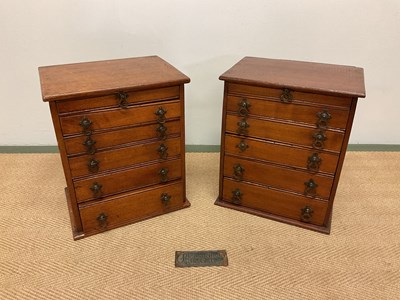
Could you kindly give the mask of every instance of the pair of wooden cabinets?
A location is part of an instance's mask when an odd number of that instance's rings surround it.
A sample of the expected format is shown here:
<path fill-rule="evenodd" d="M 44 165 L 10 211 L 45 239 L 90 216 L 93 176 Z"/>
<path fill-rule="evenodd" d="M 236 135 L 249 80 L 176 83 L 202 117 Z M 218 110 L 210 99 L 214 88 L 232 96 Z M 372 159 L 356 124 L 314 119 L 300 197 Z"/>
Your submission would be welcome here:
<path fill-rule="evenodd" d="M 49 102 L 67 184 L 66 192 L 74 238 L 77 239 L 120 226 L 190 206 L 186 198 L 185 183 L 184 84 L 190 82 L 189 78 L 157 56 L 43 67 L 39 68 L 43 99 Z M 332 206 L 349 137 L 357 99 L 365 96 L 362 68 L 246 57 L 220 77 L 225 83 L 221 152 L 220 194 L 215 204 L 324 232 L 329 233 Z"/>

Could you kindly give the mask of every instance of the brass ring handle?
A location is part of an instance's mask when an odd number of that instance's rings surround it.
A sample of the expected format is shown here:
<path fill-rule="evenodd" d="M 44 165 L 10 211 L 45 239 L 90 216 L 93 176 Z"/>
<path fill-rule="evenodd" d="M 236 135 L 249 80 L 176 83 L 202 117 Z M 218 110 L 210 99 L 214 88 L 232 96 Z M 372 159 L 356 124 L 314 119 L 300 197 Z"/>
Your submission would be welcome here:
<path fill-rule="evenodd" d="M 100 161 L 94 159 L 90 159 L 88 163 L 88 168 L 90 172 L 98 172 L 99 168 L 99 165 Z"/>
<path fill-rule="evenodd" d="M 236 148 L 240 148 L 239 149 L 240 152 L 244 152 L 248 147 L 249 149 L 249 145 L 244 142 L 246 141 L 242 140 L 241 140 L 239 144 L 236 145 Z"/>
<path fill-rule="evenodd" d="M 301 212 L 300 217 L 301 221 L 308 223 L 311 222 L 312 216 L 314 211 L 313 210 L 311 206 L 307 205 L 305 207 L 301 208 Z"/>
<path fill-rule="evenodd" d="M 161 168 L 159 172 L 159 174 L 161 178 L 161 182 L 164 182 L 168 181 L 168 172 L 169 172 L 168 168 Z"/>
<path fill-rule="evenodd" d="M 168 156 L 168 152 L 167 154 L 168 147 L 166 145 L 162 144 L 161 144 L 157 150 L 157 151 L 159 154 L 161 159 L 166 159 Z"/>
<path fill-rule="evenodd" d="M 313 134 L 314 141 L 312 145 L 314 148 L 318 149 L 322 149 L 324 146 L 324 141 L 327 139 L 325 134 L 321 131 L 318 132 Z"/>
<path fill-rule="evenodd" d="M 84 146 L 87 147 L 87 153 L 92 155 L 95 154 L 96 150 L 94 146 L 96 143 L 96 141 L 92 139 L 91 135 L 88 135 L 83 143 Z"/>
<path fill-rule="evenodd" d="M 100 213 L 96 219 L 98 222 L 101 228 L 102 227 L 106 227 L 107 225 L 107 221 L 108 217 L 105 213 L 101 213 L 101 215 Z"/>
<path fill-rule="evenodd" d="M 281 102 L 286 103 L 291 103 L 293 99 L 293 97 L 290 90 L 286 88 L 284 88 L 280 97 Z"/>
<path fill-rule="evenodd" d="M 237 122 L 238 127 L 237 132 L 239 134 L 247 134 L 248 132 L 247 128 L 251 127 L 250 126 L 247 122 L 245 118 L 244 117 L 241 121 Z"/>
<path fill-rule="evenodd" d="M 316 124 L 318 128 L 323 129 L 327 129 L 329 120 L 332 118 L 330 114 L 327 110 L 324 110 L 317 113 L 317 115 L 318 119 Z"/>
<path fill-rule="evenodd" d="M 249 109 L 251 106 L 247 99 L 243 98 L 238 104 L 239 108 L 239 115 L 242 116 L 247 116 L 249 113 Z"/>
<path fill-rule="evenodd" d="M 164 140 L 166 139 L 167 135 L 166 136 L 167 127 L 163 124 L 159 124 L 159 125 L 156 129 L 157 132 L 159 136 L 159 139 Z"/>
<path fill-rule="evenodd" d="M 240 164 L 236 164 L 233 166 L 234 174 L 234 178 L 238 180 L 242 180 L 243 178 L 243 174 L 245 170 Z"/>
<path fill-rule="evenodd" d="M 237 205 L 241 204 L 243 194 L 240 190 L 240 189 L 236 188 L 238 189 L 233 190 L 232 193 L 232 197 L 231 199 L 233 204 L 237 204 Z"/>
<path fill-rule="evenodd" d="M 167 112 L 167 110 L 166 110 L 161 106 L 156 110 L 155 115 L 158 116 L 158 120 L 156 120 L 160 123 L 165 123 L 165 115 Z"/>
<path fill-rule="evenodd" d="M 100 183 L 96 182 L 94 182 L 90 188 L 90 191 L 91 189 L 95 198 L 100 197 L 102 193 L 101 188 L 102 190 L 102 185 Z"/>
<path fill-rule="evenodd" d="M 160 197 L 160 199 L 162 203 L 164 206 L 168 206 L 172 197 L 167 193 L 162 193 Z"/>
<path fill-rule="evenodd" d="M 307 169 L 311 171 L 316 172 L 319 170 L 320 165 L 322 161 L 322 160 L 318 155 L 318 153 L 313 153 L 309 158 L 308 156 Z"/>
<path fill-rule="evenodd" d="M 303 184 L 306 186 L 304 191 L 304 195 L 309 196 L 316 196 L 316 189 L 318 186 L 318 185 L 313 179 L 309 179 L 308 181 Z"/>
<path fill-rule="evenodd" d="M 128 102 L 127 100 L 129 96 L 127 93 L 123 92 L 118 92 L 116 95 L 116 96 L 118 100 L 118 104 L 121 108 L 125 109 L 127 108 L 129 103 Z"/>
<path fill-rule="evenodd" d="M 84 117 L 83 117 L 81 121 L 80 120 L 79 124 L 83 129 L 83 131 L 82 132 L 87 135 L 90 135 L 91 134 L 91 130 L 88 129 L 91 127 L 92 123 L 91 119 L 90 121 L 86 116 Z"/>

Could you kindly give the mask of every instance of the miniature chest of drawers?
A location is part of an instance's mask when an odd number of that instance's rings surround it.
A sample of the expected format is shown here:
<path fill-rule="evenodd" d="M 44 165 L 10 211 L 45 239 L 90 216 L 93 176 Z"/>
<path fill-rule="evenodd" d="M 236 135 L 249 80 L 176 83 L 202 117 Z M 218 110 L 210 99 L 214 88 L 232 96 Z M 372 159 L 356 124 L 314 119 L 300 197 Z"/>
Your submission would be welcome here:
<path fill-rule="evenodd" d="M 245 57 L 219 78 L 225 81 L 223 112 L 220 167 L 220 191 L 215 204 L 329 234 L 332 214 L 332 207 L 347 147 L 358 97 L 365 97 L 363 69 L 354 67 L 249 57 Z"/>
<path fill-rule="evenodd" d="M 184 86 L 190 79 L 172 66 L 157 56 L 144 57 L 42 67 L 39 70 L 43 100 L 49 103 L 67 185 L 66 193 L 74 240 L 117 227 L 190 206 L 185 194 Z"/>

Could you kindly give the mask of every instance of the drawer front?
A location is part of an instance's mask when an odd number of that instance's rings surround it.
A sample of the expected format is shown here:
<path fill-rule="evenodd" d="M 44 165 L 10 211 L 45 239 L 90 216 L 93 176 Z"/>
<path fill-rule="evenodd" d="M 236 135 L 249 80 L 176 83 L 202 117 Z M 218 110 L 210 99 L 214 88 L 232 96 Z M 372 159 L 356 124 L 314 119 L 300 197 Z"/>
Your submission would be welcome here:
<path fill-rule="evenodd" d="M 225 156 L 224 161 L 224 177 L 229 177 L 239 181 L 245 181 L 252 182 L 281 189 L 288 190 L 309 196 L 326 199 L 328 200 L 329 198 L 333 182 L 333 178 L 329 176 L 296 170 L 273 165 L 256 162 L 229 156 Z"/>
<path fill-rule="evenodd" d="M 170 100 L 179 98 L 179 86 L 174 86 L 165 88 L 146 90 L 142 91 L 130 92 L 125 93 L 125 95 L 121 94 L 121 96 L 117 93 L 112 94 L 100 97 L 71 100 L 57 101 L 58 110 L 61 114 L 64 113 L 102 108 L 120 107 L 138 103 L 156 101 Z"/>
<path fill-rule="evenodd" d="M 104 197 L 114 194 L 156 184 L 164 183 L 181 178 L 182 165 L 180 159 L 178 159 L 145 166 L 104 175 L 82 180 L 75 181 L 74 185 L 77 201 L 82 202 L 94 199 L 101 199 Z"/>
<path fill-rule="evenodd" d="M 338 161 L 338 155 L 326 153 L 316 151 L 312 149 L 305 149 L 293 147 L 265 141 L 260 141 L 243 137 L 229 135 L 225 135 L 225 152 L 234 155 L 246 158 L 252 158 L 294 167 L 306 170 L 323 172 L 331 174 L 335 173 Z"/>
<path fill-rule="evenodd" d="M 78 136 L 74 136 L 65 138 L 64 141 L 67 154 L 71 155 L 80 154 L 89 154 L 103 149 L 135 142 L 143 140 L 158 138 L 160 141 L 172 135 L 180 134 L 180 120 L 175 121 L 167 121 L 162 124 L 157 123 L 149 125 L 144 125 L 117 130 L 100 133 L 95 133 L 89 136 L 82 134 Z"/>
<path fill-rule="evenodd" d="M 137 164 L 146 162 L 155 161 L 159 162 L 164 161 L 169 157 L 174 157 L 180 154 L 181 152 L 180 146 L 181 142 L 180 138 L 174 138 L 164 141 L 160 141 L 132 146 L 108 151 L 98 152 L 93 156 L 85 155 L 77 157 L 69 158 L 70 170 L 73 178 L 88 175 L 97 175 L 99 172 L 126 167 Z"/>
<path fill-rule="evenodd" d="M 84 132 L 97 132 L 95 131 L 117 127 L 129 126 L 146 122 L 165 121 L 165 119 L 161 120 L 159 115 L 156 114 L 160 107 L 165 111 L 164 117 L 169 119 L 180 117 L 180 101 L 169 101 L 167 102 L 160 102 L 149 105 L 132 106 L 125 109 L 122 108 L 106 110 L 84 114 L 80 114 L 71 116 L 60 117 L 61 127 L 64 135 L 77 134 Z"/>
<path fill-rule="evenodd" d="M 228 96 L 227 99 L 227 110 L 232 113 L 234 112 L 242 116 L 261 116 L 275 119 L 284 120 L 291 122 L 295 122 L 309 124 L 319 128 L 323 127 L 328 128 L 345 129 L 349 113 L 349 109 L 337 109 L 327 106 L 321 107 L 291 103 L 291 104 L 282 103 L 276 99 L 274 100 L 257 99 L 248 97 Z"/>
<path fill-rule="evenodd" d="M 175 184 L 165 185 L 155 188 L 125 194 L 114 197 L 111 197 L 106 200 L 85 205 L 80 205 L 80 213 L 84 232 L 88 233 L 106 230 L 165 213 L 176 209 L 182 207 L 184 202 L 183 189 L 183 185 L 181 182 Z"/>
<path fill-rule="evenodd" d="M 339 152 L 341 148 L 344 136 L 343 132 L 327 131 L 305 127 L 302 127 L 290 124 L 250 118 L 243 118 L 232 115 L 227 115 L 226 120 L 226 131 L 230 133 L 236 133 L 254 137 L 263 138 L 270 140 L 306 146 L 320 150 L 324 149 Z"/>
<path fill-rule="evenodd" d="M 317 225 L 323 225 L 328 206 L 328 202 L 313 199 L 279 191 L 248 184 L 240 182 L 236 182 L 228 179 L 224 179 L 223 194 L 223 200 L 241 206 L 281 216 L 300 221 Z"/>
<path fill-rule="evenodd" d="M 351 103 L 351 98 L 324 95 L 308 93 L 301 92 L 291 91 L 292 99 L 292 103 L 299 103 L 306 102 L 313 103 L 316 105 L 326 105 L 342 107 L 350 107 Z M 228 93 L 231 94 L 241 96 L 251 96 L 263 98 L 268 98 L 277 99 L 280 101 L 281 96 L 283 93 L 283 89 L 277 89 L 255 86 L 239 84 L 232 83 L 228 83 Z"/>

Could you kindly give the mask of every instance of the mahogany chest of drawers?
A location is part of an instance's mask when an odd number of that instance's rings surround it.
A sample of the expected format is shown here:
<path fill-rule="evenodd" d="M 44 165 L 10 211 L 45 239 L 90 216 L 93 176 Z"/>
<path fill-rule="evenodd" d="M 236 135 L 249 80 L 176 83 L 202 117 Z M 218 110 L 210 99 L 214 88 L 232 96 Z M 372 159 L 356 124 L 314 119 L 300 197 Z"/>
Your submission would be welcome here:
<path fill-rule="evenodd" d="M 224 93 L 220 169 L 220 191 L 215 204 L 329 234 L 334 199 L 349 138 L 358 97 L 365 97 L 363 69 L 354 67 L 249 57 L 245 57 L 220 77 L 225 83 Z"/>
<path fill-rule="evenodd" d="M 66 192 L 74 240 L 107 230 L 186 207 L 190 205 L 185 195 L 184 85 L 191 80 L 158 56 L 143 57 L 53 66 L 39 67 L 43 100 L 49 103 L 67 185 Z"/>

